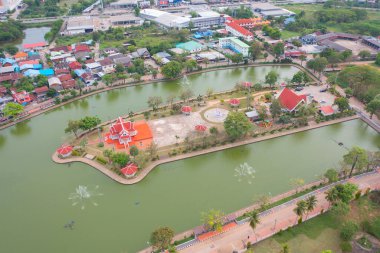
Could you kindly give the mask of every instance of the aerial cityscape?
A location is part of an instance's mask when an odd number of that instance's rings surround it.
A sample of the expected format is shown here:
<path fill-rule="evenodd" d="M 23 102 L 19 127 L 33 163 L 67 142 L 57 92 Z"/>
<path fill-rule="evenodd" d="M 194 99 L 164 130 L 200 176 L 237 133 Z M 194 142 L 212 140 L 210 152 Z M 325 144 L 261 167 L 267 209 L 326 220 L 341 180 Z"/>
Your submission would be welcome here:
<path fill-rule="evenodd" d="M 376 0 L 264 0 L 258 1 L 236 0 L 0 0 L 0 221 L 0 252 L 77 253 L 159 253 L 380 253 L 380 2 Z"/>

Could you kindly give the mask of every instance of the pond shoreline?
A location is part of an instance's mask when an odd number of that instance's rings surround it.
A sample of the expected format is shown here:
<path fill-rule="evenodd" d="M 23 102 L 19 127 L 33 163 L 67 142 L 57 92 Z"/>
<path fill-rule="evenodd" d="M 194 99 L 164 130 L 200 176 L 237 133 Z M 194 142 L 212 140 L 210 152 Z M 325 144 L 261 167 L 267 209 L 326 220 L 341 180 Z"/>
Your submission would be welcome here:
<path fill-rule="evenodd" d="M 20 119 L 0 126 L 0 130 L 2 130 L 12 126 L 16 124 L 32 118 L 66 105 L 81 99 L 104 92 L 113 90 L 121 88 L 138 86 L 143 85 L 152 84 L 160 82 L 169 81 L 169 79 L 163 78 L 162 79 L 158 79 L 140 82 L 135 82 L 119 85 L 113 86 L 109 86 L 105 88 L 98 89 L 93 91 L 76 97 L 65 102 L 60 103 L 39 111 L 30 114 Z M 252 64 L 242 64 L 231 66 L 218 67 L 214 68 L 213 67 L 189 73 L 182 74 L 178 78 L 170 80 L 174 80 L 179 79 L 186 75 L 188 76 L 192 75 L 205 73 L 214 71 L 231 69 L 249 67 L 279 66 L 292 66 L 297 68 L 309 74 L 310 77 L 315 81 L 317 80 L 311 73 L 302 66 L 295 64 L 291 64 L 259 63 L 254 63 Z"/>
<path fill-rule="evenodd" d="M 96 169 L 118 183 L 125 185 L 130 185 L 135 184 L 141 181 L 154 169 L 160 165 L 176 161 L 194 157 L 202 155 L 216 152 L 228 149 L 250 144 L 267 140 L 290 135 L 295 133 L 307 131 L 335 124 L 358 119 L 362 119 L 357 115 L 352 116 L 320 123 L 318 124 L 315 123 L 309 126 L 301 127 L 295 129 L 287 130 L 266 136 L 256 137 L 250 137 L 247 139 L 232 143 L 216 147 L 209 148 L 204 150 L 196 151 L 190 153 L 178 155 L 173 157 L 168 157 L 155 161 L 150 164 L 145 168 L 135 177 L 131 179 L 127 179 L 122 177 L 117 174 L 94 160 L 90 160 L 82 157 L 72 157 L 63 159 L 59 158 L 57 152 L 54 152 L 51 158 L 55 163 L 62 164 L 69 164 L 73 162 L 80 162 L 88 165 Z"/>

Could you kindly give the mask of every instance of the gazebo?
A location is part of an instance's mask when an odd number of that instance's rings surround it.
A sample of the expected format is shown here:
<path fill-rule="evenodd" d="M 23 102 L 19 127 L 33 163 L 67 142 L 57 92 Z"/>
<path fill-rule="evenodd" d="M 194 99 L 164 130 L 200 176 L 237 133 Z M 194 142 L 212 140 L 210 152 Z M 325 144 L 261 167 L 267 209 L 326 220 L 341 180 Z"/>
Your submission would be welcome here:
<path fill-rule="evenodd" d="M 193 109 L 189 106 L 182 106 L 181 111 L 182 113 L 186 115 L 190 115 L 190 114 L 192 110 Z"/>
<path fill-rule="evenodd" d="M 62 156 L 64 158 L 69 157 L 72 153 L 73 147 L 69 145 L 62 145 L 61 147 L 57 149 L 57 151 L 58 155 Z"/>
<path fill-rule="evenodd" d="M 235 98 L 234 98 L 230 100 L 229 103 L 232 107 L 236 107 L 240 105 L 240 100 L 239 100 Z"/>
<path fill-rule="evenodd" d="M 246 88 L 251 88 L 252 87 L 252 83 L 247 81 L 243 82 L 242 85 Z"/>
<path fill-rule="evenodd" d="M 120 170 L 123 175 L 127 178 L 130 178 L 135 176 L 138 170 L 138 166 L 137 165 L 133 163 L 129 163 L 129 164 Z"/>
<path fill-rule="evenodd" d="M 195 128 L 195 130 L 198 132 L 204 132 L 208 129 L 207 128 L 205 125 L 198 124 L 200 125 L 196 125 Z"/>

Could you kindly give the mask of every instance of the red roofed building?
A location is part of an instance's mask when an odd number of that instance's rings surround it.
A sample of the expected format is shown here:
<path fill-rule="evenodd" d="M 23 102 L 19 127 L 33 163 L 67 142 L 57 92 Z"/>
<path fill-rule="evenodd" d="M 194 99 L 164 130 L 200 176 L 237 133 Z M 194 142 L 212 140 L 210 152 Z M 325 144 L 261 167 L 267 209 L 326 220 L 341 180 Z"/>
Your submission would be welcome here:
<path fill-rule="evenodd" d="M 184 106 L 181 108 L 181 112 L 186 115 L 190 115 L 190 114 L 192 110 L 193 109 L 189 106 Z"/>
<path fill-rule="evenodd" d="M 47 86 L 43 86 L 41 87 L 35 88 L 34 93 L 36 94 L 37 98 L 38 99 L 42 99 L 46 98 L 47 94 L 47 93 L 49 89 Z"/>
<path fill-rule="evenodd" d="M 39 64 L 39 60 L 28 60 L 24 61 L 20 61 L 18 64 L 20 67 L 26 64 L 31 64 L 36 65 L 34 64 Z"/>
<path fill-rule="evenodd" d="M 42 48 L 48 45 L 47 44 L 46 42 L 37 42 L 39 43 L 24 44 L 23 47 L 25 49 L 29 49 L 29 50 L 33 49 Z"/>
<path fill-rule="evenodd" d="M 82 69 L 82 66 L 79 62 L 75 61 L 74 62 L 70 62 L 68 65 L 71 70 L 80 69 Z"/>
<path fill-rule="evenodd" d="M 17 93 L 13 91 L 12 92 L 12 96 L 16 102 L 20 104 L 29 103 L 33 100 L 32 99 L 29 93 L 25 91 L 22 91 Z"/>
<path fill-rule="evenodd" d="M 77 82 L 73 79 L 72 79 L 62 82 L 62 85 L 63 89 L 73 89 L 75 87 L 76 83 Z"/>
<path fill-rule="evenodd" d="M 61 147 L 57 149 L 57 151 L 58 155 L 63 157 L 64 158 L 65 158 L 71 155 L 72 153 L 73 147 L 68 145 L 62 145 Z"/>
<path fill-rule="evenodd" d="M 89 46 L 85 44 L 77 44 L 79 45 L 75 45 L 74 51 L 77 52 L 91 52 L 91 50 Z"/>
<path fill-rule="evenodd" d="M 290 51 L 285 51 L 285 57 L 298 57 L 302 55 L 305 55 L 305 52 L 297 50 L 294 50 Z"/>
<path fill-rule="evenodd" d="M 128 178 L 135 176 L 135 174 L 136 174 L 138 170 L 138 166 L 136 164 L 132 163 L 129 164 L 125 167 L 120 170 L 123 175 Z"/>
<path fill-rule="evenodd" d="M 62 83 L 71 79 L 72 79 L 72 78 L 71 74 L 63 74 L 65 75 L 61 75 L 58 77 L 59 79 Z"/>
<path fill-rule="evenodd" d="M 0 78 L 0 83 L 3 82 L 9 82 L 13 83 L 19 79 L 20 79 L 24 76 L 20 73 L 8 73 L 10 74 L 1 75 Z"/>
<path fill-rule="evenodd" d="M 120 117 L 119 117 L 116 122 L 111 125 L 109 138 L 113 140 L 118 140 L 120 144 L 125 144 L 129 145 L 129 144 L 132 140 L 133 135 L 134 136 L 138 134 L 134 127 L 134 123 L 130 121 L 125 121 Z"/>
<path fill-rule="evenodd" d="M 55 73 L 56 75 L 65 74 L 69 74 L 70 72 L 70 70 L 66 68 L 61 68 L 59 69 L 55 69 Z"/>
<path fill-rule="evenodd" d="M 296 111 L 298 106 L 302 104 L 306 104 L 307 103 L 307 99 L 306 95 L 299 95 L 287 88 L 283 88 L 285 89 L 281 90 L 278 96 L 278 99 L 283 108 L 290 112 Z"/>
<path fill-rule="evenodd" d="M 201 132 L 205 132 L 207 129 L 208 128 L 204 125 L 196 125 L 195 128 L 196 131 Z"/>
<path fill-rule="evenodd" d="M 329 116 L 334 114 L 335 112 L 333 108 L 331 107 L 333 106 L 321 106 L 319 110 L 320 110 L 320 113 L 324 116 Z"/>
<path fill-rule="evenodd" d="M 67 53 L 72 51 L 72 50 L 71 46 L 58 46 L 60 47 L 56 47 L 49 50 L 52 52 L 63 52 Z"/>
<path fill-rule="evenodd" d="M 235 107 L 240 105 L 240 101 L 239 100 L 234 98 L 235 99 L 231 99 L 229 102 L 231 106 Z"/>
<path fill-rule="evenodd" d="M 226 30 L 228 31 L 235 36 L 239 37 L 243 37 L 246 41 L 252 41 L 253 39 L 253 33 L 242 26 L 241 26 L 234 21 L 230 21 L 232 22 L 226 23 Z"/>

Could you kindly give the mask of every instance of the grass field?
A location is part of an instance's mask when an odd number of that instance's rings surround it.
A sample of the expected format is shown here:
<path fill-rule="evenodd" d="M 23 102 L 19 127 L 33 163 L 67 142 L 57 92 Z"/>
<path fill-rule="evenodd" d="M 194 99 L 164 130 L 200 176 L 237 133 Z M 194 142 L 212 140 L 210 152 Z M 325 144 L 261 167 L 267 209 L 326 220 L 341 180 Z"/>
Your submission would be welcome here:
<path fill-rule="evenodd" d="M 348 220 L 353 220 L 359 224 L 365 220 L 370 220 L 380 216 L 380 206 L 370 201 L 368 197 L 363 197 L 351 204 L 351 210 L 349 214 L 344 217 L 336 217 L 330 213 L 326 213 L 301 224 L 295 227 L 279 233 L 272 237 L 264 241 L 259 243 L 253 247 L 253 252 L 258 253 L 278 253 L 281 249 L 281 245 L 288 244 L 292 253 L 319 253 L 323 250 L 329 249 L 336 253 L 341 253 L 340 246 L 339 228 L 342 223 Z"/>
<path fill-rule="evenodd" d="M 315 12 L 323 9 L 323 5 L 321 4 L 296 4 L 292 5 L 287 5 L 283 7 L 298 14 L 302 11 L 306 12 L 305 13 L 305 18 L 311 22 L 317 23 L 315 22 L 317 22 L 314 17 Z M 367 10 L 368 16 L 368 20 L 362 20 L 365 21 L 371 20 L 375 21 L 380 22 L 380 11 L 372 10 Z M 326 26 L 329 31 L 336 32 L 345 32 L 345 30 L 341 24 L 337 24 L 327 23 Z M 285 39 L 287 35 L 285 33 L 284 37 Z"/>

